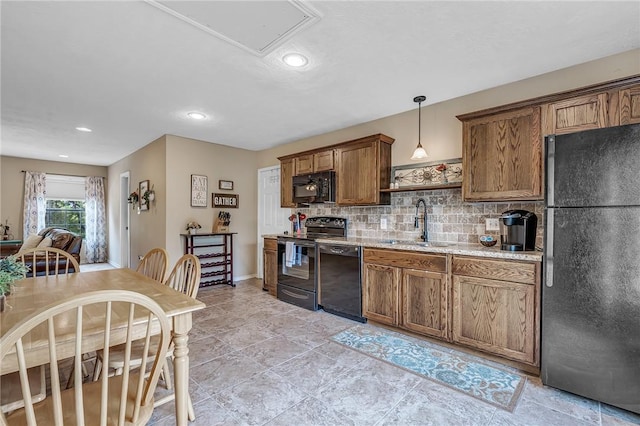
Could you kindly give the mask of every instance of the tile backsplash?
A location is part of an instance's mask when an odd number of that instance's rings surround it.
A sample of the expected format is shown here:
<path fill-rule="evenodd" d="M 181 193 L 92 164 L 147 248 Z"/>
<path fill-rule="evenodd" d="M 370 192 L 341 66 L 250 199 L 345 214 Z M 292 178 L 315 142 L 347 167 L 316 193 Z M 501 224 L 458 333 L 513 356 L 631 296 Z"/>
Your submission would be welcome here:
<path fill-rule="evenodd" d="M 511 209 L 520 209 L 533 211 L 538 217 L 536 245 L 542 248 L 544 227 L 543 218 L 544 202 L 519 202 L 503 203 L 493 202 L 469 203 L 462 200 L 461 189 L 443 189 L 439 190 L 396 192 L 391 194 L 391 206 L 339 207 L 327 204 L 291 210 L 301 212 L 309 216 L 336 216 L 348 218 L 348 237 L 355 237 L 406 240 L 418 240 L 422 232 L 422 205 L 419 210 L 420 228 L 416 229 L 413 224 L 416 213 L 416 204 L 419 198 L 424 198 L 427 206 L 429 241 L 469 243 L 479 243 L 478 237 L 484 234 L 499 235 L 499 231 L 485 231 L 485 219 L 490 218 L 499 218 L 502 212 Z M 381 229 L 381 219 L 386 219 L 386 229 Z"/>

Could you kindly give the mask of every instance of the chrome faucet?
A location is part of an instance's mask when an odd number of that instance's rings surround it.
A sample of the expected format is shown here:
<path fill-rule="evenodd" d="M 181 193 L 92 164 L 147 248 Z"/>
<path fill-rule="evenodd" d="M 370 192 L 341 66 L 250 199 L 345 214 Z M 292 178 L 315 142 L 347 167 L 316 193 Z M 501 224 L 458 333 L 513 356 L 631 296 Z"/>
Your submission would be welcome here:
<path fill-rule="evenodd" d="M 427 221 L 427 207 L 426 202 L 423 198 L 419 198 L 416 204 L 416 211 L 414 223 L 414 226 L 416 229 L 419 228 L 419 217 L 418 215 L 419 211 L 419 207 L 421 203 L 424 207 L 423 226 L 423 232 L 421 238 L 424 242 L 428 242 Z"/>

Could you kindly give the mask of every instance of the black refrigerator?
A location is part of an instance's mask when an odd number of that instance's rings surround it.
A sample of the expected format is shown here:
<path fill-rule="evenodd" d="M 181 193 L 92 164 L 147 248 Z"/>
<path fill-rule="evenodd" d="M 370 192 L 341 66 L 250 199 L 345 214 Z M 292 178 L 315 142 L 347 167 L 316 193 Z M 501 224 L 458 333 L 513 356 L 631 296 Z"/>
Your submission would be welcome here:
<path fill-rule="evenodd" d="M 542 383 L 640 414 L 640 123 L 563 135 L 554 135 L 546 137 L 545 251 L 543 261 L 544 284 L 542 289 L 541 366 Z"/>

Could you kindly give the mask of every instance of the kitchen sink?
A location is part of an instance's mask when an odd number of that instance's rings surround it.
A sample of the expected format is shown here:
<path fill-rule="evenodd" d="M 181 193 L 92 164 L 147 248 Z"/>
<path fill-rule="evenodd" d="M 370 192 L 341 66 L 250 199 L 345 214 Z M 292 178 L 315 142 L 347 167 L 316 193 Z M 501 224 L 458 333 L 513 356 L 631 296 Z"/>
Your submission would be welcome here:
<path fill-rule="evenodd" d="M 446 247 L 451 245 L 453 243 L 441 242 L 414 242 L 410 244 L 421 246 L 424 247 Z"/>
<path fill-rule="evenodd" d="M 446 247 L 452 245 L 452 243 L 442 242 L 425 242 L 407 241 L 391 239 L 386 239 L 378 241 L 383 244 L 389 244 L 393 245 L 397 244 L 406 245 L 414 245 L 424 247 Z"/>
<path fill-rule="evenodd" d="M 398 242 L 398 240 L 392 239 L 388 239 L 384 240 L 380 240 L 379 242 L 383 244 L 397 244 Z"/>

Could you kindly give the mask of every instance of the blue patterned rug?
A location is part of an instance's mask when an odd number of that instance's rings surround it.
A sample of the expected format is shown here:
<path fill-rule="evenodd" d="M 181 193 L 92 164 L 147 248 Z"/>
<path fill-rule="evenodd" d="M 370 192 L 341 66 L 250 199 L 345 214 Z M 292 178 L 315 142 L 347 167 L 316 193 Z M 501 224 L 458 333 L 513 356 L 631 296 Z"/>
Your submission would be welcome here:
<path fill-rule="evenodd" d="M 524 386 L 526 380 L 524 376 L 481 363 L 459 352 L 424 341 L 410 341 L 411 337 L 385 330 L 378 330 L 368 327 L 356 326 L 332 336 L 334 341 L 368 355 L 390 363 L 461 392 L 508 411 L 512 411 Z"/>

